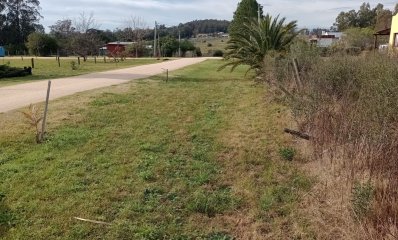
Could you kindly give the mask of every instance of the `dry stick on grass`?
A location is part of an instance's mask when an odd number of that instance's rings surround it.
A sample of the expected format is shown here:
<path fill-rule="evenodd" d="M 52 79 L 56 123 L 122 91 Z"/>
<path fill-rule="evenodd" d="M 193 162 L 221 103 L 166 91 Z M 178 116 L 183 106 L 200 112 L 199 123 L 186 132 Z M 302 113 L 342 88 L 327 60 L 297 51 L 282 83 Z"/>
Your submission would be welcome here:
<path fill-rule="evenodd" d="M 92 220 L 76 217 L 74 217 L 74 219 L 81 221 L 93 223 L 97 224 L 110 225 L 112 224 L 110 223 L 99 221 Z"/>
<path fill-rule="evenodd" d="M 312 138 L 307 134 L 303 133 L 293 130 L 285 128 L 284 131 L 286 133 L 299 137 L 306 140 L 310 140 Z"/>

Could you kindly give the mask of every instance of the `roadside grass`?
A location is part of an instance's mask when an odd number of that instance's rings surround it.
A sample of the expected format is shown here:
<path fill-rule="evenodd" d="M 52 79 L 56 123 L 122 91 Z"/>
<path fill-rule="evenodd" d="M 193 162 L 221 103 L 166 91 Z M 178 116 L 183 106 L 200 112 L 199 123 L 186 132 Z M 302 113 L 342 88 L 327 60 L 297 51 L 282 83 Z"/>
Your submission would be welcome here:
<path fill-rule="evenodd" d="M 60 68 L 54 56 L 51 58 L 34 58 L 35 66 L 33 70 L 33 75 L 23 77 L 11 78 L 4 78 L 0 79 L 0 87 L 37 80 L 53 79 L 80 75 L 88 73 L 97 72 L 142 65 L 159 62 L 155 59 L 127 59 L 124 61 L 112 62 L 112 59 L 107 58 L 105 63 L 103 58 L 97 58 L 97 63 L 95 63 L 94 58 L 89 58 L 84 63 L 82 58 L 80 59 L 81 65 L 78 65 L 77 57 L 75 58 L 60 58 L 61 66 Z M 8 64 L 13 67 L 27 67 L 31 66 L 31 58 L 25 57 L 23 59 L 14 57 L 6 57 L 2 60 L 0 60 L 0 64 Z M 71 61 L 75 62 L 76 70 L 73 70 L 71 66 Z"/>
<path fill-rule="evenodd" d="M 48 140 L 39 146 L 34 143 L 34 133 L 27 128 L 19 112 L 0 114 L 0 191 L 6 211 L 0 213 L 0 220 L 4 214 L 8 223 L 0 223 L 4 239 L 231 239 L 278 239 L 295 238 L 307 239 L 312 233 L 307 231 L 306 219 L 297 212 L 301 196 L 311 188 L 312 180 L 296 169 L 295 163 L 282 160 L 278 149 L 289 144 L 289 139 L 282 135 L 281 130 L 288 121 L 285 108 L 264 98 L 266 88 L 262 85 L 253 83 L 243 67 L 233 73 L 215 71 L 223 62 L 212 60 L 171 73 L 169 83 L 164 82 L 160 76 L 108 88 L 82 93 L 52 102 L 50 106 Z M 74 217 L 108 222 L 110 226 L 78 221 Z"/>

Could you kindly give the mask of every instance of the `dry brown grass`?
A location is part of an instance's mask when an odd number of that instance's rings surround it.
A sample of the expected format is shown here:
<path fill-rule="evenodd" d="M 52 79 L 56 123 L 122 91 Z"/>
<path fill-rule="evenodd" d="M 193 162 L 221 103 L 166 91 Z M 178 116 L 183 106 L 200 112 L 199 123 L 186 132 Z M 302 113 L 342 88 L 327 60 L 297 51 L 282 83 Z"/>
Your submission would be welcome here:
<path fill-rule="evenodd" d="M 334 56 L 326 60 L 314 58 L 313 61 L 303 54 L 298 56 L 301 63 L 301 76 L 302 86 L 298 87 L 292 77 L 292 71 L 284 60 L 278 60 L 276 64 L 266 69 L 265 79 L 289 94 L 288 104 L 291 108 L 299 129 L 311 135 L 311 156 L 320 163 L 306 167 L 319 176 L 320 182 L 314 192 L 314 205 L 317 209 L 314 213 L 325 236 L 320 236 L 321 240 L 331 235 L 330 239 L 388 239 L 397 237 L 398 220 L 398 190 L 398 166 L 395 162 L 398 158 L 397 121 L 396 115 L 398 111 L 396 99 L 397 91 L 397 62 L 385 56 L 371 55 L 358 57 L 344 56 Z M 326 222 L 325 228 L 321 226 Z"/>

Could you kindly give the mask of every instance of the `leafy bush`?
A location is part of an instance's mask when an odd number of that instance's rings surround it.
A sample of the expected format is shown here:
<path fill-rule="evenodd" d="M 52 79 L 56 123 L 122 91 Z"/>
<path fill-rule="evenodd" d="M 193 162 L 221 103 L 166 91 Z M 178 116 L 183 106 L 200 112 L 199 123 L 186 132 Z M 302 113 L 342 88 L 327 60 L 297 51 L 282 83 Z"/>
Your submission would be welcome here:
<path fill-rule="evenodd" d="M 0 79 L 2 78 L 21 77 L 29 75 L 33 74 L 32 73 L 32 69 L 29 67 L 19 68 L 11 67 L 7 65 L 0 65 Z"/>
<path fill-rule="evenodd" d="M 224 53 L 222 50 L 215 50 L 213 54 L 213 57 L 223 57 Z"/>
<path fill-rule="evenodd" d="M 202 57 L 203 54 L 202 53 L 200 47 L 196 47 L 195 52 L 196 56 L 198 57 Z"/>
<path fill-rule="evenodd" d="M 71 61 L 70 64 L 72 70 L 77 70 L 78 68 L 77 63 L 75 61 Z"/>
<path fill-rule="evenodd" d="M 288 147 L 284 148 L 281 148 L 279 151 L 280 156 L 285 160 L 289 161 L 293 161 L 294 158 L 296 153 L 295 149 Z"/>

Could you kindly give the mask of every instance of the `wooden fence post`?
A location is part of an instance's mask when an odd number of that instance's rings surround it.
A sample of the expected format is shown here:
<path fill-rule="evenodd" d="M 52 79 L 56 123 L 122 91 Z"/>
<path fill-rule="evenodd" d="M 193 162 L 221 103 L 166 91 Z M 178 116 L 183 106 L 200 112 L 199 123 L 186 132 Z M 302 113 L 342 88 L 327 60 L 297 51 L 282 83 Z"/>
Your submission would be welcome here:
<path fill-rule="evenodd" d="M 51 81 L 48 81 L 48 87 L 47 91 L 45 107 L 43 119 L 42 125 L 41 138 L 40 140 L 43 141 L 45 137 L 46 123 L 48 108 L 49 100 L 51 85 Z"/>

